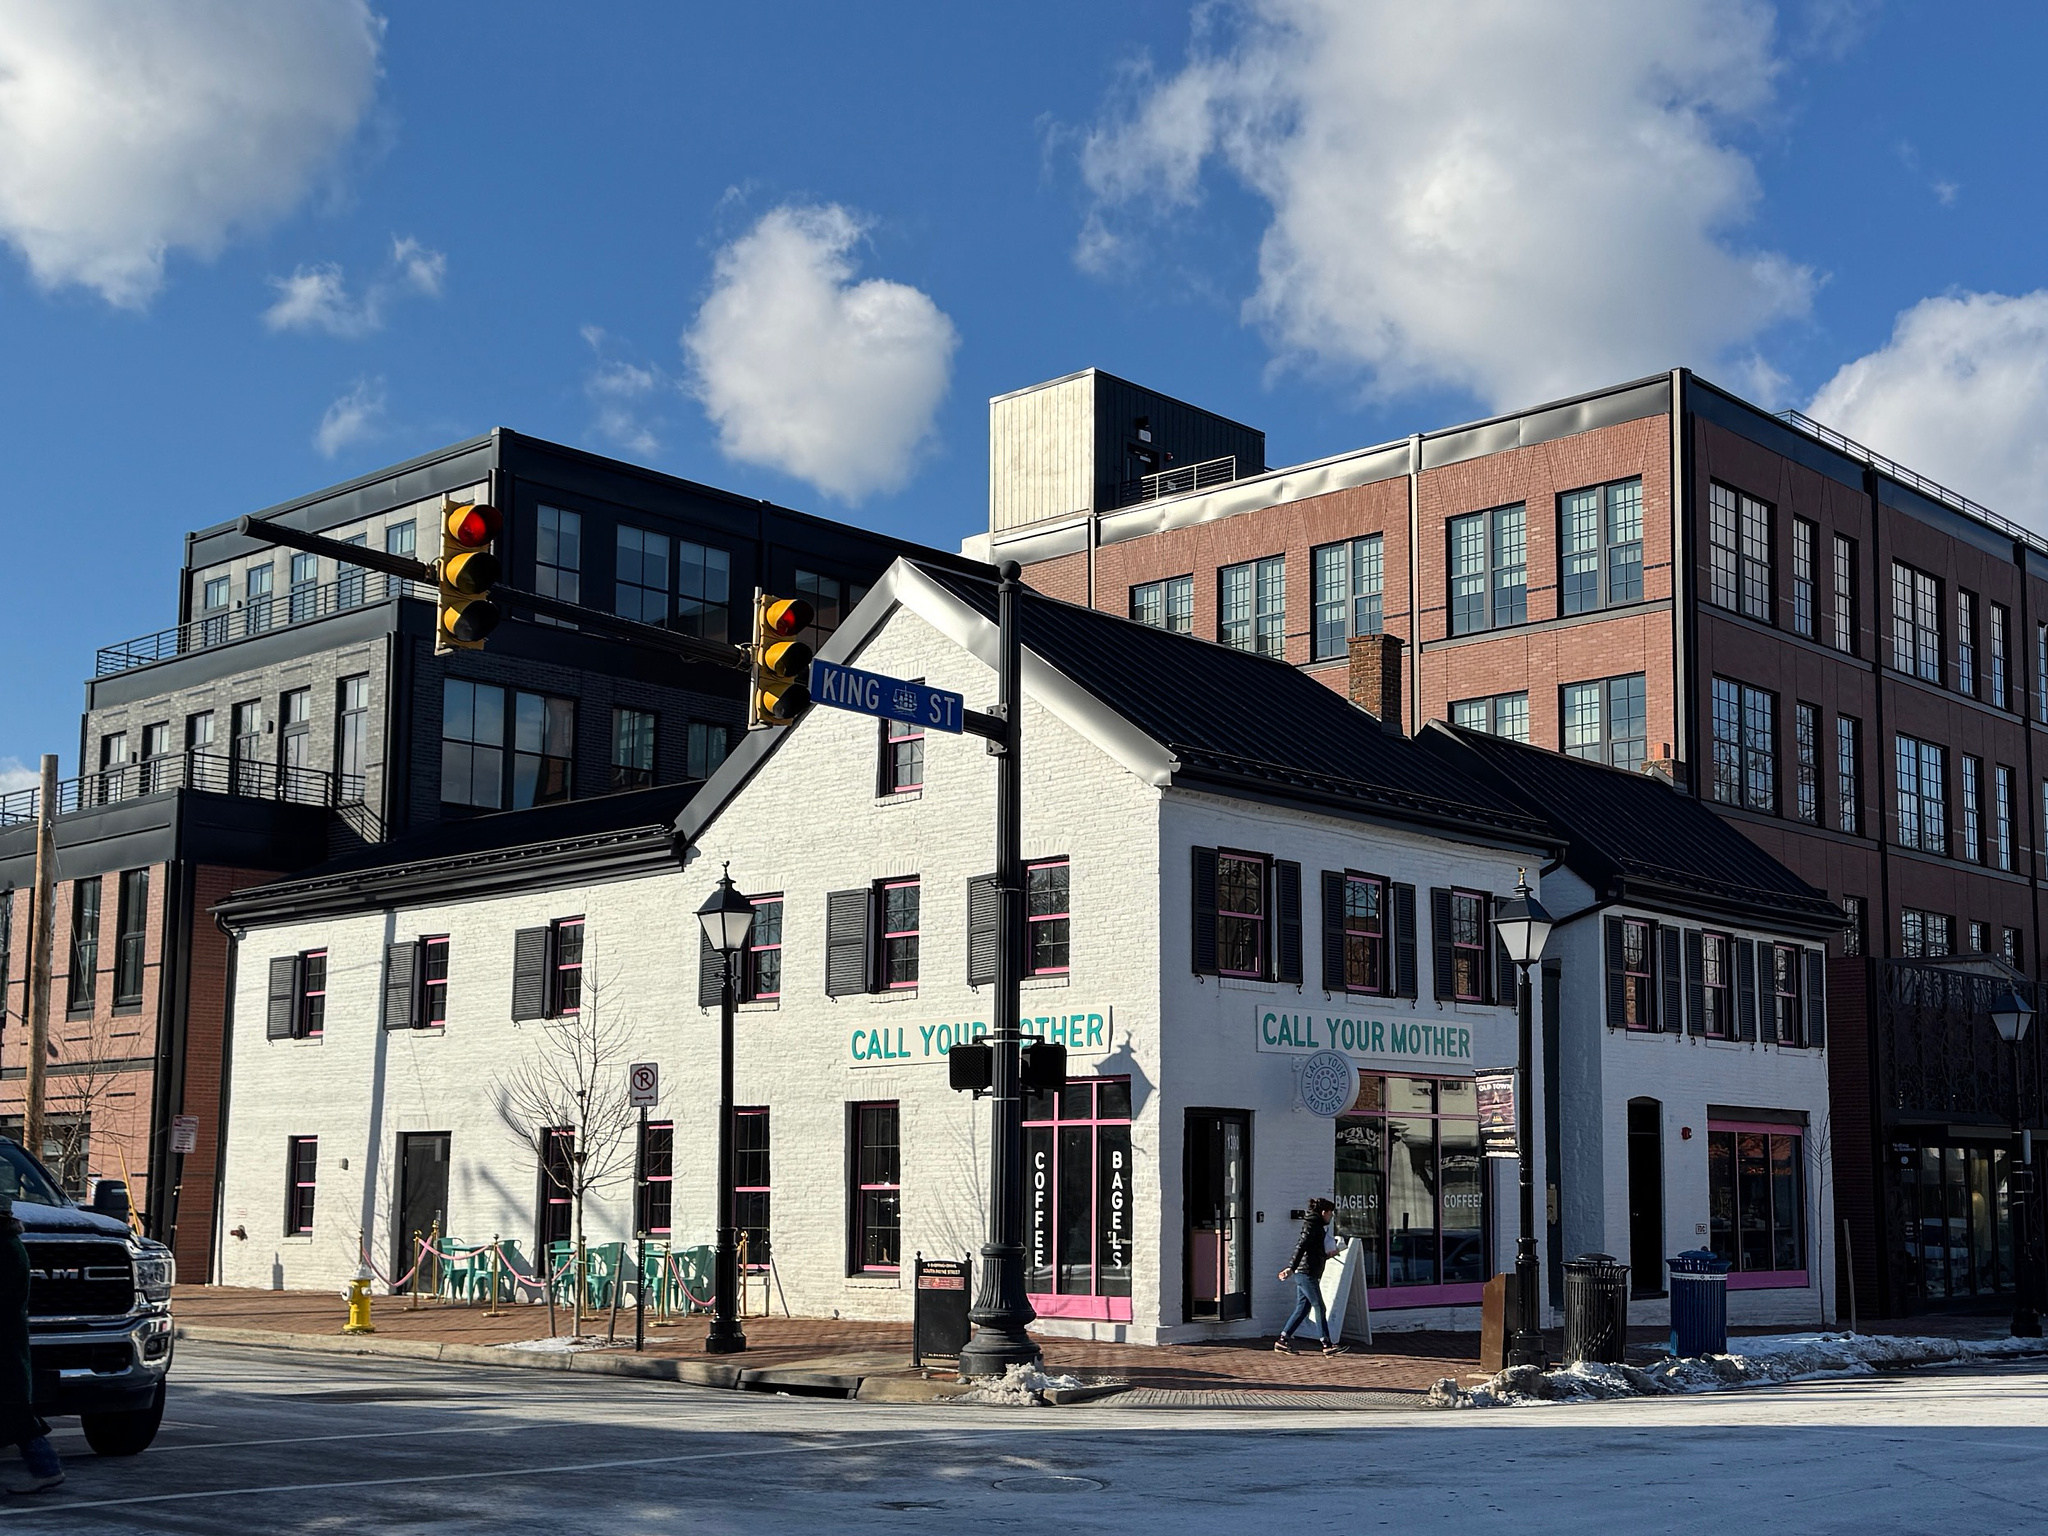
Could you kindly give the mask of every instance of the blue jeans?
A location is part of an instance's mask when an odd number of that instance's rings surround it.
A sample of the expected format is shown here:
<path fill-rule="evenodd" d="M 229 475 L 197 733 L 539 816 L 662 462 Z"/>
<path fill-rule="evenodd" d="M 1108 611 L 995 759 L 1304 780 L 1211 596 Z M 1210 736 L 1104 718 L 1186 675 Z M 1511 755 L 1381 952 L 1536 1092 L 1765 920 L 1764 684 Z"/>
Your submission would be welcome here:
<path fill-rule="evenodd" d="M 1325 1344 L 1330 1343 L 1327 1313 L 1320 1289 L 1320 1280 L 1298 1271 L 1293 1277 L 1297 1295 L 1295 1307 L 1281 1333 L 1282 1339 L 1291 1339 L 1313 1312 L 1318 1330 Z"/>

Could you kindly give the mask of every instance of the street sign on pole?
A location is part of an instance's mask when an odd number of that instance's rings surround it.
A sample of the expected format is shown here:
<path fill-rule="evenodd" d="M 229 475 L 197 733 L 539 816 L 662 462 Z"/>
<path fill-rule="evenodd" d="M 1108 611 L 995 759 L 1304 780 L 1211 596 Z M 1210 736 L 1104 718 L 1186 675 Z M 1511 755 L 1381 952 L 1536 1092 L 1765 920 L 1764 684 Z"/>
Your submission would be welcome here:
<path fill-rule="evenodd" d="M 816 659 L 811 664 L 809 691 L 812 703 L 956 734 L 964 731 L 964 695 Z"/>
<path fill-rule="evenodd" d="M 659 1102 L 659 1088 L 658 1065 L 654 1063 L 635 1063 L 629 1069 L 629 1108 L 648 1108 L 657 1106 Z"/>
<path fill-rule="evenodd" d="M 196 1116 L 180 1115 L 173 1117 L 171 1133 L 171 1151 L 179 1156 L 193 1153 L 196 1149 L 199 1122 Z"/>

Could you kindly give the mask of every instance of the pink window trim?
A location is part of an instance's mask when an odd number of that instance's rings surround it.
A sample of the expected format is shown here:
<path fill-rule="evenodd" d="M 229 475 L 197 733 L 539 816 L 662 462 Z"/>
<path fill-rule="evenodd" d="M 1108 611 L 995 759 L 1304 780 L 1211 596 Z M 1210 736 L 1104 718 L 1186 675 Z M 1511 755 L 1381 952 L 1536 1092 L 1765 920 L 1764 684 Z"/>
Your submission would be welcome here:
<path fill-rule="evenodd" d="M 897 782 L 895 749 L 900 744 L 914 741 L 922 744 L 926 735 L 922 727 L 894 721 L 884 721 L 885 751 L 889 753 L 888 770 L 890 795 L 920 791 L 923 786 L 922 764 L 915 782 Z M 898 725 L 905 726 L 899 735 Z"/>
<path fill-rule="evenodd" d="M 745 971 L 750 984 L 756 970 L 756 956 L 773 952 L 779 958 L 782 947 L 781 939 L 771 945 L 758 945 L 753 942 L 753 930 L 750 928 L 746 957 Z M 780 906 L 784 899 L 782 892 L 752 897 L 751 904 L 756 908 L 771 904 Z M 747 1000 L 754 1001 L 779 1000 L 779 977 L 777 990 L 771 992 L 751 989 Z"/>
<path fill-rule="evenodd" d="M 580 1014 L 582 961 L 579 949 L 579 958 L 572 962 L 556 961 L 554 982 L 556 998 L 565 995 L 567 989 L 564 977 L 568 972 L 575 971 L 578 981 L 578 1001 L 575 1005 L 562 1007 L 560 1015 L 566 1017 Z M 560 920 L 555 924 L 557 944 L 561 933 L 573 928 L 579 931 L 579 939 L 585 926 L 585 919 L 580 918 Z"/>
<path fill-rule="evenodd" d="M 1484 1288 L 1482 1282 L 1423 1286 L 1384 1287 L 1372 1289 L 1369 1294 L 1372 1307 L 1377 1310 L 1439 1306 L 1480 1305 Z"/>
<path fill-rule="evenodd" d="M 920 929 L 894 931 L 887 929 L 887 893 L 892 890 L 903 889 L 918 889 L 921 884 L 921 877 L 906 880 L 892 881 L 883 883 L 883 966 L 886 974 L 888 959 L 888 942 L 893 939 L 909 939 L 915 941 L 920 938 Z M 916 988 L 918 984 L 916 979 L 901 982 L 886 981 L 885 990 L 907 990 Z M 919 920 L 921 925 L 921 901 L 920 897 Z"/>
<path fill-rule="evenodd" d="M 1027 923 L 1025 952 L 1027 959 L 1032 952 L 1031 925 L 1061 920 L 1071 920 L 1070 909 L 1055 913 L 1049 913 L 1033 916 L 1027 913 Z M 1026 867 L 1027 892 L 1030 871 L 1071 866 L 1068 858 L 1057 858 L 1028 863 Z M 1049 976 L 1069 974 L 1072 965 L 1055 967 L 1030 967 L 1026 973 L 1031 976 Z M 1069 894 L 1069 908 L 1072 902 Z"/>
<path fill-rule="evenodd" d="M 1127 1322 L 1132 1321 L 1132 1298 L 1125 1296 L 1077 1295 L 1045 1295 L 1031 1292 L 1028 1298 L 1035 1312 L 1042 1317 L 1056 1317 L 1098 1321 Z"/>
<path fill-rule="evenodd" d="M 1791 1289 L 1809 1289 L 1809 1271 L 1803 1269 L 1792 1271 L 1776 1271 L 1728 1272 L 1727 1282 L 1729 1290 Z"/>
<path fill-rule="evenodd" d="M 1803 1123 L 1710 1119 L 1707 1127 L 1710 1132 L 1719 1131 L 1761 1133 L 1783 1136 L 1802 1137 L 1807 1129 Z"/>

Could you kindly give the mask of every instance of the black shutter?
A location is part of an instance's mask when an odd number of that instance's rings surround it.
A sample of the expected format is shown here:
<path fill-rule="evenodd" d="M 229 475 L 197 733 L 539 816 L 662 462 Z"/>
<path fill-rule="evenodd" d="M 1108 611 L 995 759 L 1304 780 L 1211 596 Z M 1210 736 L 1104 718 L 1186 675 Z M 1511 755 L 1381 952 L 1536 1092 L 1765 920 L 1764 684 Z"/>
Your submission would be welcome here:
<path fill-rule="evenodd" d="M 1810 949 L 1803 951 L 1805 975 L 1805 1047 L 1822 1048 L 1826 1042 L 1826 1016 L 1825 1001 L 1826 979 L 1824 950 Z"/>
<path fill-rule="evenodd" d="M 699 968 L 697 1003 L 700 1008 L 719 1008 L 722 1003 L 723 979 L 723 960 L 699 924 Z"/>
<path fill-rule="evenodd" d="M 1322 984 L 1326 991 L 1343 993 L 1347 986 L 1345 926 L 1345 905 L 1347 877 L 1343 872 L 1323 871 L 1321 877 L 1322 929 Z M 1382 923 L 1387 919 L 1383 912 Z"/>
<path fill-rule="evenodd" d="M 1393 888 L 1395 928 L 1395 996 L 1417 998 L 1419 985 L 1418 974 L 1416 921 L 1416 887 L 1411 884 L 1395 884 Z"/>
<path fill-rule="evenodd" d="M 1482 995 L 1496 1003 L 1518 1003 L 1518 969 L 1510 958 L 1490 913 L 1485 922 L 1493 942 L 1483 946 L 1482 953 L 1486 958 L 1489 973 L 1483 980 Z"/>
<path fill-rule="evenodd" d="M 384 985 L 384 1027 L 387 1031 L 414 1028 L 420 1024 L 419 989 L 421 968 L 419 964 L 421 944 L 418 940 L 387 944 Z"/>
<path fill-rule="evenodd" d="M 1661 924 L 1657 931 L 1662 951 L 1661 1010 L 1655 1026 L 1664 1032 L 1684 1033 L 1684 983 L 1681 929 Z"/>
<path fill-rule="evenodd" d="M 1001 906 L 998 876 L 992 874 L 971 878 L 968 883 L 967 980 L 970 986 L 989 984 L 998 980 L 998 946 Z"/>
<path fill-rule="evenodd" d="M 1197 846 L 1192 849 L 1192 969 L 1196 974 L 1218 975 L 1217 932 L 1218 879 L 1217 853 L 1214 848 Z"/>
<path fill-rule="evenodd" d="M 1700 1036 L 1706 1034 L 1705 993 L 1703 975 L 1703 936 L 1701 930 L 1689 929 L 1684 931 L 1685 969 L 1687 996 L 1686 1031 L 1689 1035 Z"/>
<path fill-rule="evenodd" d="M 1736 980 L 1738 1027 L 1737 1039 L 1754 1042 L 1757 1038 L 1757 984 L 1758 980 L 1756 946 L 1751 940 L 1735 940 Z"/>
<path fill-rule="evenodd" d="M 266 1038 L 274 1040 L 293 1038 L 299 991 L 299 956 L 274 956 L 269 963 L 266 1027 Z"/>
<path fill-rule="evenodd" d="M 1606 1020 L 1608 1027 L 1618 1029 L 1626 1027 L 1627 993 L 1627 978 L 1625 966 L 1625 932 L 1623 920 L 1617 917 L 1607 917 L 1604 922 L 1606 943 Z"/>
<path fill-rule="evenodd" d="M 1275 975 L 1279 982 L 1301 984 L 1304 978 L 1303 933 L 1303 910 L 1300 863 L 1281 860 L 1274 863 L 1277 919 L 1277 950 L 1275 960 Z"/>
<path fill-rule="evenodd" d="M 1451 892 L 1445 888 L 1433 888 L 1431 892 L 1432 902 L 1432 923 L 1434 996 L 1440 1001 L 1452 1001 L 1455 997 L 1455 961 L 1451 924 Z"/>
<path fill-rule="evenodd" d="M 830 997 L 871 992 L 872 944 L 872 887 L 866 887 L 827 893 L 826 992 Z"/>
<path fill-rule="evenodd" d="M 547 1010 L 547 969 L 550 929 L 541 927 L 516 931 L 513 968 L 511 1014 L 514 1021 L 522 1021 L 545 1017 Z"/>

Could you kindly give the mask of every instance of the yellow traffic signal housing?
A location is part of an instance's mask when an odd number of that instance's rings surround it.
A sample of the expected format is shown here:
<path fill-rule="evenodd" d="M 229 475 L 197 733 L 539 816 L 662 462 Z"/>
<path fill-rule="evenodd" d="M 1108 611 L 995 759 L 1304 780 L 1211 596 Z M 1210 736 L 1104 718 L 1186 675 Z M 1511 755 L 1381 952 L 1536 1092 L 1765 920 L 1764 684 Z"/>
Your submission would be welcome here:
<path fill-rule="evenodd" d="M 752 726 L 780 726 L 792 723 L 809 708 L 808 672 L 813 653 L 810 645 L 793 637 L 813 623 L 813 606 L 801 599 L 772 598 L 756 591 L 748 722 Z"/>
<path fill-rule="evenodd" d="M 484 503 L 460 503 L 444 498 L 438 578 L 436 652 L 444 652 L 453 648 L 481 649 L 485 638 L 496 628 L 502 616 L 499 607 L 486 596 L 502 575 L 501 563 L 491 547 L 502 527 L 499 511 Z"/>

